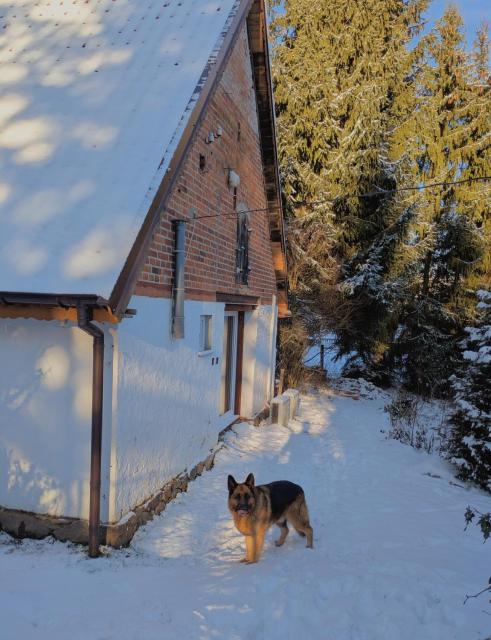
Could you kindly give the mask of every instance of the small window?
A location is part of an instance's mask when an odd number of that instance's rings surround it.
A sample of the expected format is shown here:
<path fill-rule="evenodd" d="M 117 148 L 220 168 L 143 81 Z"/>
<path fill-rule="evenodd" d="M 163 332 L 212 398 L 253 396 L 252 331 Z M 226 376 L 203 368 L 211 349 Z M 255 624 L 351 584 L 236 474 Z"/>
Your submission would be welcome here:
<path fill-rule="evenodd" d="M 201 315 L 200 341 L 200 351 L 203 352 L 210 351 L 212 348 L 212 315 Z"/>

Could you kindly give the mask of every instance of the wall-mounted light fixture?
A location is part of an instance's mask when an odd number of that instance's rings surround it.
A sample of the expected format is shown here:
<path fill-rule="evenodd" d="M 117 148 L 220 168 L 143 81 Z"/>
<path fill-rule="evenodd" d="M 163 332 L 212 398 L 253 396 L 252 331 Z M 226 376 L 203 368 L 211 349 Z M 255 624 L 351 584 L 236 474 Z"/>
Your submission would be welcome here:
<path fill-rule="evenodd" d="M 228 176 L 228 183 L 231 188 L 237 188 L 240 184 L 240 178 L 239 174 L 234 171 L 233 169 L 229 169 Z"/>

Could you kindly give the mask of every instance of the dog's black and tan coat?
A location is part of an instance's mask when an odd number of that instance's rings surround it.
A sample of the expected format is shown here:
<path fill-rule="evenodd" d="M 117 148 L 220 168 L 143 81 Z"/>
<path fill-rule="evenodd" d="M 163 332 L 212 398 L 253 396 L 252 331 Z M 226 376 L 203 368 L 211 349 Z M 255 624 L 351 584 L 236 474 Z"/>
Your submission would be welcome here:
<path fill-rule="evenodd" d="M 280 527 L 281 532 L 279 539 L 275 542 L 276 546 L 282 546 L 289 532 L 287 522 L 291 523 L 298 533 L 307 538 L 307 548 L 313 548 L 313 531 L 310 525 L 308 510 L 303 489 L 298 485 L 288 481 L 278 481 L 263 485 L 255 486 L 254 474 L 250 473 L 244 483 L 237 483 L 233 476 L 228 475 L 228 486 L 229 494 L 228 505 L 237 528 L 245 537 L 246 545 L 246 555 L 242 562 L 253 563 L 259 560 L 263 548 L 265 534 L 268 528 L 274 524 Z"/>

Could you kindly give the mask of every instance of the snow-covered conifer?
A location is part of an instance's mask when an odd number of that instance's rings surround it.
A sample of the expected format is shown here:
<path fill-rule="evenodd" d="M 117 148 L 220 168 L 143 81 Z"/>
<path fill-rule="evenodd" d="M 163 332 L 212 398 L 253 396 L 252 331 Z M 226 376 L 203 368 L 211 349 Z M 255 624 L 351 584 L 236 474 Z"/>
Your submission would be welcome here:
<path fill-rule="evenodd" d="M 478 320 L 475 326 L 466 328 L 467 337 L 461 342 L 462 363 L 460 370 L 452 379 L 452 386 L 455 394 L 456 410 L 451 419 L 453 429 L 450 447 L 450 459 L 458 466 L 458 474 L 462 479 L 474 481 L 484 489 L 491 492 L 491 291 L 479 290 Z"/>

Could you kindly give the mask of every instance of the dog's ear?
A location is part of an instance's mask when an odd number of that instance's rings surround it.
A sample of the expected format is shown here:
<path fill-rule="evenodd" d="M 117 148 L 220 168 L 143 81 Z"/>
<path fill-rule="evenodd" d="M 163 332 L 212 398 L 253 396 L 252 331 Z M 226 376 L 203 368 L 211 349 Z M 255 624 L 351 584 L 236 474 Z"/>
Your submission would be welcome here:
<path fill-rule="evenodd" d="M 230 494 L 233 492 L 238 485 L 238 484 L 232 475 L 229 475 L 228 478 L 228 489 Z"/>
<path fill-rule="evenodd" d="M 245 484 L 251 488 L 253 488 L 255 484 L 255 479 L 253 473 L 250 473 L 247 477 L 245 481 Z"/>

